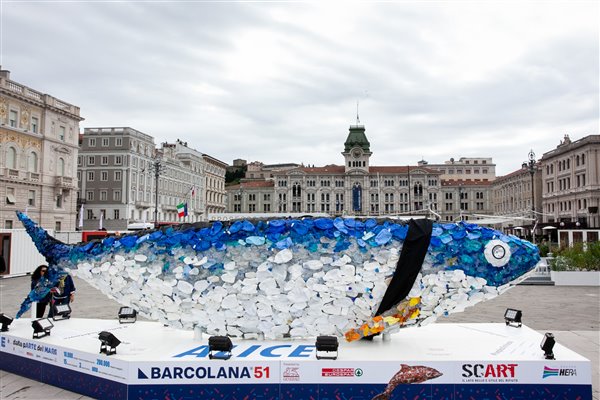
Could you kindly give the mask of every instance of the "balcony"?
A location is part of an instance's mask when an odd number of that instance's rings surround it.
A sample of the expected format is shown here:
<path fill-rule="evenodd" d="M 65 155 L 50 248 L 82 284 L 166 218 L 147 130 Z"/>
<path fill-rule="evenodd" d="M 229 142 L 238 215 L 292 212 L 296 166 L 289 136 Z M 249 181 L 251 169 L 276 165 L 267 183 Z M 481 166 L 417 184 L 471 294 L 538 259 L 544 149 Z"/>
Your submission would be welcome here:
<path fill-rule="evenodd" d="M 29 181 L 38 182 L 40 181 L 40 175 L 39 173 L 29 172 L 27 173 L 27 177 Z"/>
<path fill-rule="evenodd" d="M 67 190 L 74 189 L 77 187 L 74 184 L 74 180 L 72 177 L 58 176 L 56 177 L 55 178 L 55 187 Z"/>
<path fill-rule="evenodd" d="M 152 207 L 152 203 L 146 201 L 142 201 L 136 200 L 135 203 L 135 207 L 138 208 L 144 208 L 144 209 Z"/>
<path fill-rule="evenodd" d="M 4 175 L 6 178 L 15 180 L 19 178 L 19 171 L 15 169 L 5 168 L 4 171 Z"/>

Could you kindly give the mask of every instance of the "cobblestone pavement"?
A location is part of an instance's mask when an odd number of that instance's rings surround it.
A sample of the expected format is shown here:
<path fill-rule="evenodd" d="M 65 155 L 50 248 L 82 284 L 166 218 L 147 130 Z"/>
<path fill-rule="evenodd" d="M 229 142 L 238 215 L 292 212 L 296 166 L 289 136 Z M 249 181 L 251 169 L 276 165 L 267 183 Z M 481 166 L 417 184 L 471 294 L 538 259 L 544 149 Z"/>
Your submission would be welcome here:
<path fill-rule="evenodd" d="M 482 303 L 463 312 L 438 320 L 438 323 L 458 323 L 469 322 L 473 323 L 502 322 L 505 309 L 510 307 L 522 310 L 524 324 L 542 333 L 553 332 L 558 342 L 592 360 L 593 400 L 600 400 L 600 354 L 600 287 L 532 286 L 519 285 L 495 299 Z M 87 397 L 1 371 L 0 372 L 0 399 L 89 399 Z M 80 279 L 74 278 L 77 291 L 72 316 L 76 318 L 92 317 L 103 319 L 114 319 L 120 306 Z M 30 279 L 28 276 L 0 279 L 0 311 L 10 315 L 16 314 L 21 301 L 28 292 Z"/>

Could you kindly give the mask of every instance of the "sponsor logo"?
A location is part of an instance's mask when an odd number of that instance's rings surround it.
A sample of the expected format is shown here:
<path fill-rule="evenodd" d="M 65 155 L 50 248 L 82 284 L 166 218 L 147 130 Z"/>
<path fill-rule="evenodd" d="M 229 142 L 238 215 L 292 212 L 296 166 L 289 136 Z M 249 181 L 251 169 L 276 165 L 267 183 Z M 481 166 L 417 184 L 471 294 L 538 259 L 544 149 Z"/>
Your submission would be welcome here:
<path fill-rule="evenodd" d="M 283 372 L 282 376 L 284 381 L 298 381 L 300 380 L 299 367 L 297 366 L 287 366 Z"/>
<path fill-rule="evenodd" d="M 362 369 L 358 368 L 322 368 L 321 373 L 321 377 L 359 377 L 363 375 Z"/>
<path fill-rule="evenodd" d="M 251 367 L 245 366 L 214 367 L 210 366 L 206 367 L 202 366 L 194 367 L 189 366 L 187 367 L 151 367 L 149 372 L 138 368 L 137 379 L 167 380 L 199 380 L 222 379 L 266 379 L 270 378 L 270 367 L 256 366 Z"/>
<path fill-rule="evenodd" d="M 482 382 L 518 382 L 517 371 L 518 364 L 514 363 L 499 364 L 462 364 L 462 382 L 471 382 L 475 383 Z"/>
<path fill-rule="evenodd" d="M 0 347 L 6 347 L 6 339 L 5 337 L 1 337 L 0 340 Z"/>
<path fill-rule="evenodd" d="M 544 366 L 543 375 L 542 377 L 543 379 L 551 377 L 566 377 L 577 376 L 577 372 L 575 367 L 571 367 L 551 368 L 547 366 Z"/>

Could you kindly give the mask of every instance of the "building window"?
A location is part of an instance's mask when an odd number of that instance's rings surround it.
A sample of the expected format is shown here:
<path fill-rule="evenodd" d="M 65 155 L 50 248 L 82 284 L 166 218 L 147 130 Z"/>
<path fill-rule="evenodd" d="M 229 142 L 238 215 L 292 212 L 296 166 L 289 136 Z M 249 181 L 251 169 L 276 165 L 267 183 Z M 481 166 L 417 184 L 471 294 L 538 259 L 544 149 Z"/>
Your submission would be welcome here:
<path fill-rule="evenodd" d="M 108 147 L 109 145 L 109 138 L 102 138 L 102 147 Z"/>
<path fill-rule="evenodd" d="M 107 181 L 108 179 L 108 172 L 106 171 L 101 171 L 101 181 Z"/>
<path fill-rule="evenodd" d="M 115 138 L 115 146 L 120 147 L 122 146 L 122 138 Z"/>
<path fill-rule="evenodd" d="M 16 162 L 17 155 L 16 150 L 15 148 L 11 146 L 12 147 L 8 147 L 7 152 L 6 166 L 10 169 L 16 169 L 17 161 Z"/>
<path fill-rule="evenodd" d="M 11 220 L 5 220 L 5 229 L 13 229 L 13 221 Z"/>
<path fill-rule="evenodd" d="M 113 200 L 116 201 L 120 201 L 121 199 L 121 190 L 114 190 L 113 193 Z"/>
<path fill-rule="evenodd" d="M 89 201 L 93 201 L 94 199 L 94 192 L 92 191 L 87 191 L 86 196 L 86 200 Z"/>
<path fill-rule="evenodd" d="M 88 156 L 88 160 L 87 164 L 91 166 L 95 165 L 95 157 L 93 156 Z"/>
<path fill-rule="evenodd" d="M 28 162 L 28 171 L 31 172 L 37 172 L 38 168 L 38 160 L 37 153 L 33 152 L 32 151 L 29 155 Z"/>
<path fill-rule="evenodd" d="M 91 147 L 96 147 L 96 139 L 94 138 L 89 138 L 88 141 L 88 146 Z"/>
<path fill-rule="evenodd" d="M 122 171 L 115 171 L 114 174 L 114 180 L 117 181 L 121 181 L 122 179 Z"/>
<path fill-rule="evenodd" d="M 268 204 L 263 204 L 263 211 L 266 212 L 270 212 L 271 210 L 270 206 L 272 205 Z"/>
<path fill-rule="evenodd" d="M 17 127 L 18 115 L 17 111 L 13 110 L 10 110 L 9 115 L 9 125 L 16 128 Z"/>
<path fill-rule="evenodd" d="M 108 156 L 101 156 L 101 165 L 108 165 Z"/>
<path fill-rule="evenodd" d="M 34 133 L 38 133 L 39 121 L 40 120 L 36 117 L 32 117 L 31 120 L 31 131 Z"/>
<path fill-rule="evenodd" d="M 116 209 L 114 210 L 113 211 L 113 218 L 116 219 L 120 219 L 120 210 Z"/>
<path fill-rule="evenodd" d="M 115 165 L 122 165 L 122 156 L 118 155 L 119 156 L 115 156 Z"/>
<path fill-rule="evenodd" d="M 35 194 L 36 194 L 35 190 L 29 190 L 28 193 L 28 205 L 31 206 L 35 206 Z"/>
<path fill-rule="evenodd" d="M 105 190 L 101 190 L 100 193 L 100 201 L 106 201 L 107 199 L 107 191 Z"/>
<path fill-rule="evenodd" d="M 15 192 L 15 188 L 9 187 L 7 188 L 6 203 L 6 204 L 10 205 L 14 205 L 16 203 Z"/>
<path fill-rule="evenodd" d="M 59 140 L 64 141 L 65 139 L 65 128 L 64 126 L 60 126 L 59 129 Z"/>
<path fill-rule="evenodd" d="M 87 174 L 87 181 L 94 181 L 94 171 L 88 171 Z"/>
<path fill-rule="evenodd" d="M 58 208 L 62 208 L 63 206 L 63 198 L 62 194 L 56 196 L 56 207 Z"/>
<path fill-rule="evenodd" d="M 65 162 L 63 158 L 59 158 L 57 164 L 57 175 L 60 176 L 64 176 L 65 174 Z"/>

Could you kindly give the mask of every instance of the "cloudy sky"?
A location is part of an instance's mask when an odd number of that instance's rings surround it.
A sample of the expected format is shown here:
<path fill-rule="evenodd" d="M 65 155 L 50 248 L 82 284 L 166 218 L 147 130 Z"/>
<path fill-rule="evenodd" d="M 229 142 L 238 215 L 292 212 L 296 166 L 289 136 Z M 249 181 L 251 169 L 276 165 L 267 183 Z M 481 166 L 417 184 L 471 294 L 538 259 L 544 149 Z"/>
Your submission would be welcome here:
<path fill-rule="evenodd" d="M 341 153 L 349 126 L 356 123 L 356 101 L 373 153 L 371 165 L 413 165 L 422 158 L 434 163 L 466 156 L 494 157 L 498 176 L 516 170 L 532 148 L 539 157 L 556 146 L 566 133 L 573 139 L 599 133 L 599 1 L 469 2 L 275 2 L 1 1 L 1 64 L 13 80 L 81 107 L 84 127 L 128 126 L 154 136 L 157 143 L 182 139 L 192 147 L 229 163 L 236 157 L 268 163 L 343 164 Z"/>

